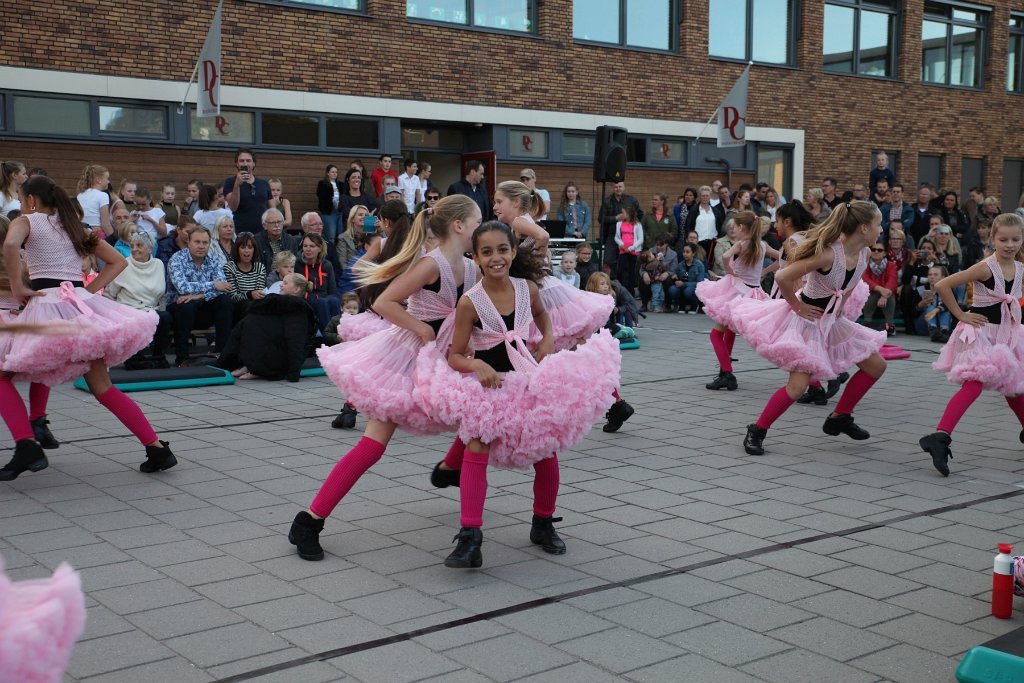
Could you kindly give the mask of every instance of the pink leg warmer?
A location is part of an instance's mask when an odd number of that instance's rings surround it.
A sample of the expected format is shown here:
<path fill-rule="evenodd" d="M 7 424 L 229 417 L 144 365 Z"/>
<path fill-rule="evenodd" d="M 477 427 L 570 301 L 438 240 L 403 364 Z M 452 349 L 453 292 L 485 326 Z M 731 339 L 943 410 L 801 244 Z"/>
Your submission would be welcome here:
<path fill-rule="evenodd" d="M 460 438 L 456 437 L 454 441 L 448 450 L 444 458 L 444 464 L 453 470 L 461 470 L 464 453 L 466 449 L 466 445 L 462 442 Z"/>
<path fill-rule="evenodd" d="M 732 372 L 732 368 L 730 354 L 725 340 L 724 333 L 714 328 L 710 334 L 711 343 L 720 366 L 721 372 Z"/>
<path fill-rule="evenodd" d="M 755 424 L 762 429 L 769 429 L 774 422 L 794 403 L 794 399 L 789 396 L 786 390 L 786 387 L 782 387 L 772 395 L 762 413 Z"/>
<path fill-rule="evenodd" d="M 27 410 L 21 397 L 14 386 L 10 377 L 0 375 L 0 415 L 10 431 L 12 438 L 15 442 L 34 438 L 34 434 L 30 424 Z"/>
<path fill-rule="evenodd" d="M 144 445 L 152 444 L 157 440 L 157 436 L 149 422 L 136 403 L 130 398 L 112 385 L 107 391 L 96 397 L 99 403 L 109 410 Z"/>
<path fill-rule="evenodd" d="M 29 396 L 29 419 L 34 420 L 46 416 L 48 400 L 50 393 L 50 387 L 33 381 L 30 385 Z"/>
<path fill-rule="evenodd" d="M 938 430 L 951 434 L 969 407 L 975 402 L 982 392 L 982 383 L 975 381 L 970 381 L 963 384 L 960 390 L 950 399 L 937 427 Z"/>
<path fill-rule="evenodd" d="M 1006 401 L 1009 406 L 1023 426 L 1024 426 L 1024 395 L 1012 396 L 1014 397 L 1007 396 Z"/>
<path fill-rule="evenodd" d="M 460 527 L 480 528 L 482 524 L 482 519 L 487 490 L 487 466 L 490 454 L 475 452 L 466 448 L 460 476 L 460 508 L 461 512 Z"/>
<path fill-rule="evenodd" d="M 731 356 L 734 346 L 736 338 L 736 333 L 730 329 L 726 329 L 722 334 L 726 347 L 727 352 Z"/>
<path fill-rule="evenodd" d="M 809 386 L 811 387 L 822 388 L 821 382 L 817 380 L 813 380 L 809 382 Z"/>
<path fill-rule="evenodd" d="M 327 518 L 340 501 L 354 485 L 362 475 L 382 457 L 386 445 L 364 436 L 354 447 L 337 462 L 309 508 L 317 517 Z"/>
<path fill-rule="evenodd" d="M 833 412 L 837 415 L 851 414 L 858 403 L 878 379 L 871 376 L 862 370 L 858 370 L 851 378 L 847 384 Z"/>
<path fill-rule="evenodd" d="M 534 464 L 535 478 L 533 486 L 534 496 L 534 503 L 533 510 L 535 515 L 542 517 L 552 517 L 555 511 L 557 494 L 559 485 L 559 472 L 557 454 L 553 454 L 550 458 L 542 460 Z"/>
<path fill-rule="evenodd" d="M 613 397 L 617 400 L 621 400 L 621 397 L 617 389 L 613 389 Z"/>

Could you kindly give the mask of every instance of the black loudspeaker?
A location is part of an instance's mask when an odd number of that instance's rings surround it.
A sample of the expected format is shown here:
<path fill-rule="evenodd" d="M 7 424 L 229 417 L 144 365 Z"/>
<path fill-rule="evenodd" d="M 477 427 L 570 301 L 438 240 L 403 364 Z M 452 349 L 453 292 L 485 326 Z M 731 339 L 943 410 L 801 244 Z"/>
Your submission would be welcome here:
<path fill-rule="evenodd" d="M 596 141 L 593 168 L 593 177 L 595 182 L 619 182 L 625 180 L 626 166 L 626 147 L 628 131 L 624 128 L 609 126 L 601 126 L 596 129 Z"/>

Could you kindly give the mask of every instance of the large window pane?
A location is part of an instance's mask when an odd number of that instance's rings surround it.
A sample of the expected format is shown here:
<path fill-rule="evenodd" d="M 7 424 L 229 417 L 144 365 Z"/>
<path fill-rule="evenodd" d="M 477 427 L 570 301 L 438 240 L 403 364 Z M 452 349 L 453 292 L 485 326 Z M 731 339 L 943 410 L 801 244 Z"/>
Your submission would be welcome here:
<path fill-rule="evenodd" d="M 791 150 L 775 148 L 759 145 L 757 156 L 757 182 L 766 182 L 781 196 L 789 197 L 789 183 Z"/>
<path fill-rule="evenodd" d="M 1009 43 L 1008 58 L 1007 85 L 1007 90 L 1013 92 L 1024 92 L 1024 83 L 1022 83 L 1022 58 L 1024 58 L 1024 34 L 1016 34 L 1011 32 Z M 1017 23 L 1024 24 L 1024 20 L 1017 19 Z"/>
<path fill-rule="evenodd" d="M 937 188 L 941 186 L 941 167 L 942 157 L 937 155 L 919 155 L 918 174 L 918 184 L 926 182 L 931 184 Z"/>
<path fill-rule="evenodd" d="M 284 114 L 262 114 L 262 142 L 266 144 L 319 147 L 319 117 L 311 116 Z"/>
<path fill-rule="evenodd" d="M 543 131 L 519 129 L 509 129 L 508 134 L 509 155 L 515 157 L 548 158 L 548 133 Z"/>
<path fill-rule="evenodd" d="M 574 0 L 573 5 L 573 37 L 577 39 L 618 44 L 620 40 L 619 20 L 620 4 L 619 0 Z"/>
<path fill-rule="evenodd" d="M 890 41 L 894 16 L 889 14 L 863 10 L 860 15 L 859 58 L 858 73 L 863 75 L 880 76 L 890 76 Z"/>
<path fill-rule="evenodd" d="M 91 134 L 90 115 L 90 104 L 86 101 L 49 98 L 14 96 L 14 130 L 19 133 L 33 133 L 87 136 Z"/>
<path fill-rule="evenodd" d="M 983 187 L 984 164 L 984 160 L 980 158 L 971 158 L 963 157 L 961 164 L 961 180 L 960 193 L 961 201 L 968 196 L 971 187 Z"/>
<path fill-rule="evenodd" d="M 120 134 L 128 134 L 157 135 L 166 137 L 167 131 L 167 110 L 160 107 L 131 107 L 99 105 L 99 128 L 101 132 Z"/>
<path fill-rule="evenodd" d="M 758 62 L 776 64 L 785 64 L 789 62 L 790 28 L 790 19 L 789 0 L 753 0 L 752 43 L 751 60 Z"/>
<path fill-rule="evenodd" d="M 922 80 L 935 83 L 946 83 L 946 53 L 947 25 L 925 20 L 922 26 Z"/>
<path fill-rule="evenodd" d="M 595 151 L 595 137 L 592 135 L 570 134 L 563 134 L 563 156 L 576 156 L 593 158 Z"/>
<path fill-rule="evenodd" d="M 367 149 L 379 149 L 379 126 L 377 121 L 373 120 L 328 117 L 326 121 L 326 146 L 334 148 Z"/>
<path fill-rule="evenodd" d="M 361 10 L 361 6 L 362 0 L 284 0 L 291 3 L 338 9 Z"/>
<path fill-rule="evenodd" d="M 647 163 L 647 140 L 643 138 L 628 137 L 627 140 L 626 151 L 627 149 L 627 162 Z"/>
<path fill-rule="evenodd" d="M 1003 163 L 1003 184 L 1000 205 L 1004 211 L 1013 209 L 1020 201 L 1024 201 L 1024 160 L 1016 159 L 1005 159 Z"/>
<path fill-rule="evenodd" d="M 530 4 L 528 0 L 473 0 L 474 25 L 503 30 L 523 32 L 532 32 L 533 28 L 530 18 Z"/>
<path fill-rule="evenodd" d="M 220 116 L 198 118 L 194 106 L 189 109 L 190 121 L 191 140 L 200 141 L 253 144 L 255 142 L 254 125 L 255 115 L 251 112 L 241 112 L 222 109 Z"/>
<path fill-rule="evenodd" d="M 469 18 L 466 0 L 407 0 L 407 17 L 418 18 L 457 24 L 467 24 Z"/>
<path fill-rule="evenodd" d="M 649 143 L 649 150 L 648 159 L 653 162 L 670 163 L 685 163 L 686 159 L 686 143 L 682 141 L 655 139 L 651 139 Z"/>
<path fill-rule="evenodd" d="M 846 73 L 854 73 L 854 52 L 853 48 L 854 22 L 854 9 L 850 7 L 842 7 L 826 3 L 824 17 L 824 34 L 823 38 L 824 54 L 824 70 Z"/>
<path fill-rule="evenodd" d="M 626 0 L 626 44 L 630 46 L 666 50 L 671 47 L 671 39 L 670 4 L 669 0 Z"/>
<path fill-rule="evenodd" d="M 709 54 L 712 56 L 739 59 L 746 59 L 746 50 L 745 39 L 747 23 L 747 0 L 711 0 L 709 10 Z"/>
<path fill-rule="evenodd" d="M 953 25 L 952 46 L 950 60 L 950 84 L 973 87 L 978 84 L 977 74 L 979 63 L 977 59 L 981 38 L 981 30 Z"/>

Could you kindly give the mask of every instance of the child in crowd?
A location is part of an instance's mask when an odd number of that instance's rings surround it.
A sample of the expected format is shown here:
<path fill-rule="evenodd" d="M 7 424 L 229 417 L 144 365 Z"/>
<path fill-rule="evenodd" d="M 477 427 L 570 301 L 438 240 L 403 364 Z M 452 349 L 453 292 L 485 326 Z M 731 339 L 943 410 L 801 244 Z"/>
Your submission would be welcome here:
<path fill-rule="evenodd" d="M 787 265 L 777 273 L 776 280 L 783 298 L 767 301 L 744 300 L 736 304 L 731 313 L 736 329 L 758 353 L 790 373 L 788 384 L 776 391 L 755 423 L 748 425 L 743 444 L 748 455 L 762 455 L 767 430 L 805 391 L 811 379 L 832 379 L 851 365 L 857 365 L 860 369 L 849 381 L 835 409 L 825 420 L 823 431 L 830 435 L 846 434 L 857 441 L 869 438 L 868 432 L 854 423 L 852 413 L 858 402 L 885 371 L 886 363 L 878 353 L 886 339 L 885 332 L 871 330 L 842 316 L 842 307 L 866 268 L 868 247 L 876 242 L 881 230 L 881 213 L 873 202 L 855 201 L 838 204 L 826 220 L 808 233 L 806 239 L 788 255 Z"/>
<path fill-rule="evenodd" d="M 82 222 L 94 230 L 98 230 L 100 239 L 104 238 L 111 233 L 111 200 L 108 191 L 110 174 L 106 168 L 98 165 L 89 165 L 84 169 L 77 186 L 78 191 L 77 200 L 83 213 Z"/>
<path fill-rule="evenodd" d="M 1021 301 L 1024 276 L 1024 218 L 1015 214 L 1000 214 L 993 220 L 991 237 L 995 248 L 993 255 L 963 271 L 941 279 L 933 286 L 949 311 L 959 322 L 952 336 L 941 352 L 933 368 L 945 373 L 948 380 L 962 386 L 949 401 L 935 432 L 920 439 L 920 447 L 931 455 L 933 466 L 944 476 L 949 476 L 948 460 L 952 458 L 951 435 L 961 417 L 986 388 L 1001 393 L 1019 421 L 1024 426 L 1024 340 L 1021 328 Z M 974 297 L 972 306 L 966 311 L 962 310 L 953 292 L 954 288 L 973 282 Z M 1019 438 L 1024 443 L 1024 429 Z"/>
<path fill-rule="evenodd" d="M 559 478 L 556 452 L 571 447 L 583 439 L 592 424 L 609 405 L 618 379 L 620 359 L 618 345 L 607 332 L 598 333 L 573 350 L 554 353 L 553 332 L 536 284 L 545 278 L 540 260 L 530 251 L 517 251 L 515 235 L 505 223 L 490 220 L 475 231 L 472 240 L 474 258 L 483 273 L 482 280 L 466 292 L 457 305 L 451 351 L 443 355 L 429 345 L 420 356 L 434 358 L 417 379 L 417 396 L 444 421 L 458 421 L 460 438 L 466 445 L 460 476 L 461 517 L 456 549 L 444 560 L 447 568 L 481 567 L 482 520 L 487 488 L 487 464 L 500 467 L 535 470 L 534 499 L 530 541 L 551 554 L 565 554 L 566 548 L 553 525 Z M 534 357 L 526 344 L 533 328 L 542 332 Z"/>
<path fill-rule="evenodd" d="M 585 289 L 591 275 L 600 270 L 599 265 L 592 260 L 593 254 L 593 249 L 587 242 L 577 244 L 576 251 L 577 260 L 576 269 L 580 282 L 579 287 Z"/>
<path fill-rule="evenodd" d="M 138 229 L 152 236 L 154 245 L 162 237 L 166 236 L 167 232 L 165 213 L 162 208 L 153 206 L 151 191 L 145 188 L 139 188 L 135 194 L 135 201 L 136 209 L 132 214 Z"/>
<path fill-rule="evenodd" d="M 616 279 L 631 293 L 636 292 L 636 277 L 638 257 L 642 250 L 644 241 L 642 226 L 637 216 L 637 205 L 632 202 L 626 202 L 623 206 L 624 219 L 617 222 L 615 228 L 614 240 L 618 248 L 618 257 L 616 263 Z"/>
<path fill-rule="evenodd" d="M 269 275 L 267 279 L 267 287 L 263 290 L 264 294 L 280 294 L 280 286 L 285 276 L 294 273 L 295 270 L 296 258 L 295 254 L 289 251 L 282 251 L 275 255 L 273 263 L 273 268 L 274 272 Z"/>
<path fill-rule="evenodd" d="M 286 231 L 291 231 L 292 221 L 292 217 L 290 201 L 282 196 L 283 190 L 283 185 L 281 180 L 277 178 L 271 178 L 267 181 L 271 191 L 271 195 L 268 201 L 268 208 L 276 208 L 281 212 L 284 218 L 283 226 Z"/>
<path fill-rule="evenodd" d="M 200 194 L 203 190 L 204 185 L 199 179 L 192 179 L 187 186 L 187 197 L 181 208 L 180 215 L 187 215 L 192 218 L 200 210 L 199 203 L 199 198 Z"/>
<path fill-rule="evenodd" d="M 178 207 L 174 203 L 176 196 L 176 190 L 174 184 L 165 184 L 162 189 L 160 209 L 164 212 L 165 222 L 170 230 L 176 229 L 179 213 Z"/>
<path fill-rule="evenodd" d="M 674 275 L 678 266 L 678 258 L 675 252 L 669 248 L 669 235 L 664 233 L 658 235 L 655 239 L 655 245 L 649 250 L 641 254 L 641 274 L 640 291 L 642 299 L 642 309 L 654 312 L 666 312 L 670 310 L 669 302 L 666 302 L 666 291 L 669 286 L 670 277 Z"/>
<path fill-rule="evenodd" d="M 341 324 L 342 320 L 349 321 L 362 315 L 359 310 L 359 296 L 354 292 L 350 291 L 343 294 L 341 300 L 341 313 L 330 320 L 323 334 L 325 345 L 332 346 L 345 341 L 354 341 L 386 327 L 390 324 L 371 311 L 365 312 L 383 324 L 372 331 L 368 331 L 361 336 L 349 337 L 344 336 L 345 329 Z M 338 429 L 349 429 L 354 428 L 358 411 L 350 402 L 346 401 L 342 409 L 332 422 L 332 427 Z"/>
<path fill-rule="evenodd" d="M 928 287 L 921 290 L 922 299 L 917 306 L 923 311 L 919 317 L 918 323 L 920 327 L 926 328 L 930 337 L 933 342 L 945 343 L 950 339 L 951 320 L 952 316 L 944 301 L 937 295 L 936 284 L 950 274 L 945 266 L 935 265 L 928 269 Z"/>
<path fill-rule="evenodd" d="M 562 253 L 559 267 L 553 275 L 566 284 L 578 289 L 580 286 L 580 275 L 576 272 L 577 260 L 576 253 L 572 251 Z"/>
<path fill-rule="evenodd" d="M 777 261 L 780 255 L 778 251 L 769 247 L 762 239 L 762 222 L 750 211 L 741 211 L 734 216 L 736 242 L 722 256 L 726 276 L 716 281 L 705 281 L 697 284 L 696 293 L 703 304 L 705 313 L 716 322 L 711 334 L 711 342 L 720 366 L 720 371 L 716 379 L 706 385 L 706 389 L 717 390 L 724 388 L 731 391 L 738 389 L 737 380 L 732 372 L 731 355 L 736 336 L 733 324 L 733 304 L 740 299 L 768 300 L 768 296 L 761 287 L 761 276 L 765 272 L 764 263 L 766 257 Z M 776 262 L 769 268 L 769 272 L 778 267 Z"/>
<path fill-rule="evenodd" d="M 118 253 L 125 258 L 129 258 L 131 253 L 131 243 L 133 235 L 138 231 L 137 225 L 133 222 L 126 222 L 117 227 L 114 233 L 117 239 L 113 246 Z M 86 272 L 84 268 L 82 272 Z"/>
<path fill-rule="evenodd" d="M 684 243 L 682 250 L 682 258 L 675 271 L 669 278 L 668 301 L 671 306 L 670 310 L 685 312 L 691 314 L 697 314 L 700 307 L 700 302 L 696 294 L 696 286 L 706 278 L 706 268 L 703 262 L 698 258 L 697 251 L 700 247 L 696 244 Z"/>

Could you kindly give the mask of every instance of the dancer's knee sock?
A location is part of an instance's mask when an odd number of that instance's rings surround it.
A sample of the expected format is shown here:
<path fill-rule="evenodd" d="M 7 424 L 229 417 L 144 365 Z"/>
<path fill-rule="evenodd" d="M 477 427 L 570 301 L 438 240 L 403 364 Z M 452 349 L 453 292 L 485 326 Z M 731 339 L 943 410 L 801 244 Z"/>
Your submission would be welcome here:
<path fill-rule="evenodd" d="M 812 387 L 818 388 L 822 388 L 822 385 L 820 381 L 816 380 L 813 380 L 809 382 L 809 386 Z"/>
<path fill-rule="evenodd" d="M 460 527 L 478 528 L 482 527 L 482 519 L 487 490 L 487 466 L 490 454 L 474 452 L 467 447 L 464 454 L 460 477 Z"/>
<path fill-rule="evenodd" d="M 710 334 L 711 343 L 720 366 L 721 372 L 732 372 L 730 353 L 727 347 L 723 332 L 713 328 Z"/>
<path fill-rule="evenodd" d="M 617 389 L 613 389 L 613 397 L 614 397 L 616 401 L 621 400 L 621 397 Z"/>
<path fill-rule="evenodd" d="M 30 384 L 29 397 L 29 420 L 35 420 L 44 417 L 47 411 L 48 400 L 50 393 L 50 387 L 40 383 L 33 382 Z"/>
<path fill-rule="evenodd" d="M 143 445 L 152 444 L 157 440 L 157 436 L 145 415 L 134 401 L 112 385 L 108 390 L 96 397 L 99 403 L 109 410 L 126 427 L 136 436 Z"/>
<path fill-rule="evenodd" d="M 385 445 L 365 436 L 337 462 L 309 508 L 317 517 L 326 518 L 365 472 L 379 460 L 385 451 Z"/>
<path fill-rule="evenodd" d="M 31 427 L 27 410 L 21 397 L 14 385 L 10 377 L 0 376 L 0 415 L 10 431 L 12 438 L 15 442 L 34 438 L 34 433 Z"/>
<path fill-rule="evenodd" d="M 457 470 L 461 469 L 466 446 L 460 438 L 456 437 L 454 441 L 448 450 L 444 458 L 444 464 L 449 468 L 453 470 Z"/>
<path fill-rule="evenodd" d="M 950 400 L 937 426 L 938 430 L 951 434 L 969 407 L 975 402 L 982 392 L 982 383 L 975 381 L 964 382 L 961 388 Z"/>
<path fill-rule="evenodd" d="M 726 347 L 727 353 L 731 356 L 734 346 L 736 338 L 736 333 L 730 329 L 726 329 L 722 334 Z"/>
<path fill-rule="evenodd" d="M 878 378 L 873 377 L 862 370 L 858 370 L 851 378 L 847 384 L 833 412 L 837 415 L 851 414 L 855 408 L 857 404 L 874 384 Z"/>
<path fill-rule="evenodd" d="M 534 495 L 534 501 L 533 510 L 535 515 L 542 517 L 552 517 L 555 511 L 557 495 L 559 484 L 559 471 L 557 454 L 553 454 L 550 458 L 544 459 L 534 464 L 535 476 L 533 487 Z"/>
<path fill-rule="evenodd" d="M 1015 414 L 1023 427 L 1024 425 L 1024 395 L 1020 395 L 1016 396 L 1006 396 L 1006 402 Z"/>
<path fill-rule="evenodd" d="M 786 390 L 786 387 L 782 387 L 772 395 L 756 423 L 757 426 L 762 429 L 769 429 L 774 422 L 794 403 L 794 399 L 789 396 Z"/>

